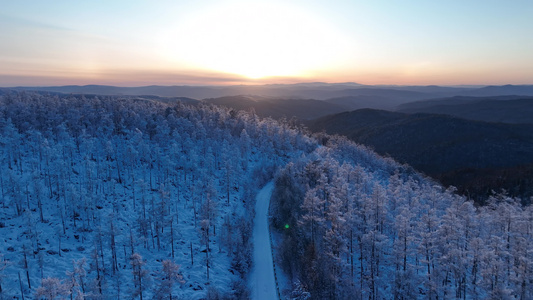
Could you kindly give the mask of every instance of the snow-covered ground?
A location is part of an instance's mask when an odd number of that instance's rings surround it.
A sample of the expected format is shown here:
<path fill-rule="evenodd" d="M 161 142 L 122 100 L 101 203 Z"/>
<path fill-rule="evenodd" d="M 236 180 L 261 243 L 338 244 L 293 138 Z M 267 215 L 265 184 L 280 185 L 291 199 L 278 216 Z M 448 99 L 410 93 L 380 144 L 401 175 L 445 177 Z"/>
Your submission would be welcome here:
<path fill-rule="evenodd" d="M 277 125 L 274 121 L 235 115 L 222 108 L 177 106 L 173 108 L 152 101 L 120 99 L 106 100 L 69 97 L 65 98 L 29 94 L 25 96 L 14 94 L 9 105 L 0 95 L 0 299 L 39 299 L 37 291 L 47 277 L 54 279 L 56 291 L 60 286 L 64 296 L 111 299 L 140 299 L 159 299 L 161 295 L 189 299 L 243 299 L 249 297 L 248 281 L 252 263 L 251 245 L 253 200 L 258 190 L 255 184 L 271 177 L 276 166 L 285 164 L 292 156 L 300 157 L 300 150 L 277 151 L 281 144 L 287 147 L 301 140 L 297 132 Z M 172 285 L 162 274 L 163 264 L 166 259 L 181 267 Z M 134 271 L 132 256 L 135 252 L 141 257 L 142 281 Z M 128 124 L 123 131 L 104 131 L 105 124 Z M 150 133 L 144 131 L 154 116 L 162 117 Z M 16 111 L 16 107 L 27 107 L 27 115 L 23 116 Z M 304 137 L 303 144 L 312 149 L 313 141 Z M 77 125 L 84 126 L 84 135 L 76 135 Z M 39 121 L 34 117 L 37 106 L 43 114 Z M 264 212 L 266 229 L 266 217 L 267 201 Z"/>
<path fill-rule="evenodd" d="M 253 257 L 254 265 L 251 276 L 251 281 L 252 299 L 258 300 L 263 299 L 271 300 L 277 298 L 272 257 L 271 246 L 269 237 L 268 212 L 269 204 L 274 186 L 274 182 L 270 182 L 261 189 L 256 198 L 254 230 L 253 231 L 254 255 Z"/>

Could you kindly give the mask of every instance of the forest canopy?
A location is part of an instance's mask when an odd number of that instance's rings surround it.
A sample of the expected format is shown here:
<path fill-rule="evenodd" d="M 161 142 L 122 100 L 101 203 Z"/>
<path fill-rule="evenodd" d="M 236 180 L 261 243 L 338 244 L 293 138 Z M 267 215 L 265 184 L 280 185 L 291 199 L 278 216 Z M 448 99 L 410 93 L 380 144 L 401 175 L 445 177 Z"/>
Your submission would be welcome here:
<path fill-rule="evenodd" d="M 275 181 L 271 211 L 275 258 L 286 278 L 282 295 L 294 299 L 387 299 L 508 298 L 529 299 L 533 297 L 533 209 L 503 194 L 491 197 L 486 206 L 478 207 L 451 189 L 445 189 L 405 166 L 341 137 L 306 134 L 303 129 L 288 122 L 260 118 L 254 114 L 206 104 L 165 103 L 134 97 L 92 97 L 9 91 L 0 96 L 0 295 L 7 297 L 33 296 L 48 299 L 58 297 L 171 299 L 177 297 L 190 299 L 249 298 L 248 275 L 251 268 L 251 231 L 255 194 L 266 182 Z"/>

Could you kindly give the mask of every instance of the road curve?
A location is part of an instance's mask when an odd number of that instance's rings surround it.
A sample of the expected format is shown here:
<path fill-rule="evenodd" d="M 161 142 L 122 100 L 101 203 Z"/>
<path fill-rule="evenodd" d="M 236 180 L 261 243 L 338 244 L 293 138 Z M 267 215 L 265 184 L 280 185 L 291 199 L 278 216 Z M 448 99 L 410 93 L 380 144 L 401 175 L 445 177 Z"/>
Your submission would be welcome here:
<path fill-rule="evenodd" d="M 252 299 L 257 300 L 270 300 L 277 299 L 276 286 L 275 281 L 271 247 L 269 236 L 268 211 L 270 200 L 274 186 L 274 182 L 270 182 L 262 188 L 256 197 L 255 216 L 253 234 L 254 251 L 253 256 L 253 260 L 254 264 L 251 275 L 251 281 Z"/>

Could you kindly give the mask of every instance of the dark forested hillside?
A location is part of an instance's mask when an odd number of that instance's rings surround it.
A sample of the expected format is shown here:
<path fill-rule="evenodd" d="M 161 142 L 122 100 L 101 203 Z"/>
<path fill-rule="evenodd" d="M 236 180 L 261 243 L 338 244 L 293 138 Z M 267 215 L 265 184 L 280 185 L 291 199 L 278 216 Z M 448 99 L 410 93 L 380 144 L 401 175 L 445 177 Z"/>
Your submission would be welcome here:
<path fill-rule="evenodd" d="M 283 298 L 300 299 L 483 299 L 531 299 L 533 295 L 533 223 L 531 206 L 524 207 L 515 199 L 502 195 L 490 198 L 487 206 L 476 208 L 473 203 L 389 158 L 384 158 L 365 147 L 343 138 L 319 134 L 310 137 L 289 123 L 260 118 L 255 114 L 204 104 L 164 103 L 147 99 L 123 97 L 56 95 L 28 92 L 3 91 L 0 100 L 0 299 L 246 299 L 250 297 L 253 240 L 252 227 L 256 192 L 268 182 L 275 182 L 275 188 L 270 210 L 273 246 L 280 293 Z"/>
<path fill-rule="evenodd" d="M 325 100 L 326 102 L 338 105 L 346 108 L 346 111 L 349 111 L 366 108 L 380 109 L 391 110 L 404 102 L 396 100 L 398 99 L 393 99 L 382 96 L 362 95 L 358 96 L 346 96 L 333 98 Z"/>
<path fill-rule="evenodd" d="M 409 113 L 429 113 L 450 115 L 466 119 L 490 122 L 498 122 L 518 124 L 523 123 L 533 124 L 533 97 L 515 96 L 503 96 L 499 97 L 456 97 L 413 102 L 398 106 L 397 111 Z"/>
<path fill-rule="evenodd" d="M 290 119 L 293 117 L 303 120 L 312 119 L 344 111 L 348 109 L 339 105 L 322 101 L 310 99 L 289 99 L 271 98 L 256 96 L 232 96 L 206 99 L 204 101 L 208 103 L 225 106 L 233 109 L 242 110 L 253 111 L 262 117 L 271 117 L 277 119 L 283 118 Z"/>
<path fill-rule="evenodd" d="M 457 186 L 460 192 L 482 200 L 491 194 L 493 190 L 498 191 L 505 189 L 514 195 L 523 197 L 526 201 L 533 193 L 533 183 L 528 176 L 518 178 L 511 170 L 525 169 L 520 174 L 527 175 L 533 162 L 533 125 L 517 125 L 480 122 L 461 119 L 442 115 L 420 114 L 405 114 L 374 110 L 358 110 L 322 118 L 310 123 L 309 128 L 315 131 L 325 130 L 327 133 L 344 135 L 355 141 L 369 146 L 382 155 L 389 155 L 401 162 L 407 163 L 415 168 L 439 180 L 444 184 Z M 498 180 L 490 179 L 496 176 Z"/>

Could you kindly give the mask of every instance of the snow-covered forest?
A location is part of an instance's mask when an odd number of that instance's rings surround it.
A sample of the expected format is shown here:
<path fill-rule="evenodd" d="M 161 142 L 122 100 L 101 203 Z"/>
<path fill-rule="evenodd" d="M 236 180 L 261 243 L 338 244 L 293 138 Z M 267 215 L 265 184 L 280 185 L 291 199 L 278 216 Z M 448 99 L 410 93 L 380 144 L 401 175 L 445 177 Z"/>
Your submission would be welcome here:
<path fill-rule="evenodd" d="M 0 98 L 0 298 L 51 299 L 246 299 L 250 297 L 248 281 L 252 263 L 252 245 L 251 241 L 254 201 L 257 192 L 268 181 L 275 180 L 271 209 L 275 259 L 285 281 L 281 293 L 284 298 L 305 299 L 481 299 L 533 299 L 533 210 L 504 195 L 492 197 L 487 206 L 477 207 L 449 190 L 444 190 L 406 166 L 400 165 L 344 138 L 321 135 L 310 136 L 293 123 L 259 118 L 252 112 L 243 112 L 205 104 L 164 103 L 140 98 L 80 96 L 7 91 Z"/>
<path fill-rule="evenodd" d="M 174 106 L 145 100 L 94 97 L 52 96 L 33 93 L 7 93 L 1 98 L 0 109 L 1 208 L 0 213 L 0 293 L 4 298 L 37 295 L 50 299 L 53 292 L 62 296 L 114 299 L 135 297 L 165 299 L 173 296 L 188 299 L 213 298 L 246 298 L 248 294 L 245 280 L 251 265 L 250 233 L 252 228 L 253 202 L 258 187 L 271 178 L 276 166 L 283 165 L 294 157 L 311 152 L 316 145 L 313 140 L 288 127 L 269 120 L 261 120 L 252 115 L 211 106 L 190 107 L 178 103 Z"/>
<path fill-rule="evenodd" d="M 498 195 L 489 198 L 487 206 L 475 207 L 473 203 L 431 182 L 398 170 L 393 173 L 383 172 L 383 168 L 367 167 L 353 150 L 355 146 L 342 139 L 332 140 L 327 147 L 321 147 L 307 157 L 288 164 L 278 175 L 276 180 L 274 226 L 282 236 L 278 258 L 287 274 L 298 286 L 293 286 L 292 297 L 296 299 L 533 299 L 533 210 L 532 206 L 522 207 L 520 200 Z M 294 229 L 285 231 L 284 224 Z"/>

